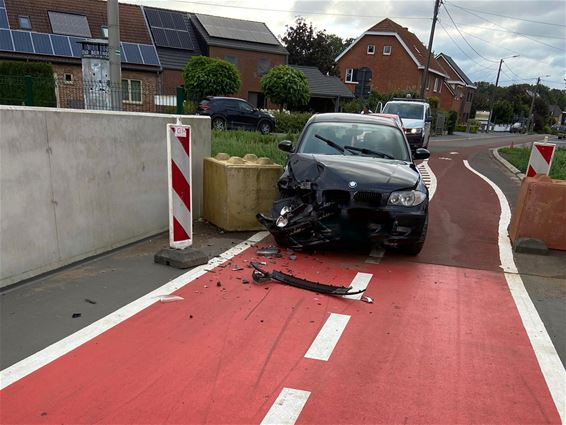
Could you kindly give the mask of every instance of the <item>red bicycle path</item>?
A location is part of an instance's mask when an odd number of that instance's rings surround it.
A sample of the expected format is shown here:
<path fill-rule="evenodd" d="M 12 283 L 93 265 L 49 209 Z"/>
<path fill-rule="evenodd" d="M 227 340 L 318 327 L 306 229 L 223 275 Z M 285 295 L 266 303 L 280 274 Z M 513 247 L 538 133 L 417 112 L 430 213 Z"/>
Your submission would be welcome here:
<path fill-rule="evenodd" d="M 294 275 L 333 284 L 348 284 L 359 271 L 374 274 L 366 292 L 374 304 L 316 294 L 274 283 L 264 285 L 244 284 L 243 279 L 252 279 L 248 263 L 255 258 L 255 248 L 249 248 L 226 265 L 213 270 L 177 291 L 184 301 L 154 304 L 92 340 L 0 391 L 0 423 L 260 423 L 284 387 L 312 392 L 296 423 L 560 423 L 559 417 L 499 265 L 497 242 L 498 202 L 490 188 L 462 165 L 461 157 L 448 161 L 434 158 L 429 162 L 438 179 L 438 189 L 430 207 L 430 232 L 422 254 L 416 260 L 387 254 L 380 264 L 366 264 L 367 256 L 354 253 L 299 253 L 295 261 L 284 258 L 268 261 L 267 268 L 291 270 Z M 352 316 L 328 362 L 303 357 L 330 313 L 348 314 Z"/>

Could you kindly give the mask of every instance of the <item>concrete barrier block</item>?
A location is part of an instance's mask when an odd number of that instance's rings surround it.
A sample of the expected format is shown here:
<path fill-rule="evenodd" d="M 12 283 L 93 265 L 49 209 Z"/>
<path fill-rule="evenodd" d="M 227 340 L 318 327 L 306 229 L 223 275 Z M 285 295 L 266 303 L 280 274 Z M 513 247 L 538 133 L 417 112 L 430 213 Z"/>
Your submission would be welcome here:
<path fill-rule="evenodd" d="M 510 238 L 514 245 L 519 238 L 532 238 L 541 240 L 551 249 L 566 250 L 566 181 L 552 179 L 544 175 L 538 175 L 533 178 L 525 178 L 522 183 L 519 195 L 512 218 L 509 230 Z"/>
<path fill-rule="evenodd" d="M 249 154 L 243 157 L 230 157 L 225 154 L 219 154 L 214 158 L 205 158 L 204 163 L 204 216 L 208 221 L 225 230 L 232 231 L 257 230 L 262 229 L 255 217 L 258 212 L 268 213 L 271 208 L 272 203 L 277 195 L 276 183 L 282 172 L 282 166 L 273 163 L 267 158 L 258 158 L 254 155 Z"/>

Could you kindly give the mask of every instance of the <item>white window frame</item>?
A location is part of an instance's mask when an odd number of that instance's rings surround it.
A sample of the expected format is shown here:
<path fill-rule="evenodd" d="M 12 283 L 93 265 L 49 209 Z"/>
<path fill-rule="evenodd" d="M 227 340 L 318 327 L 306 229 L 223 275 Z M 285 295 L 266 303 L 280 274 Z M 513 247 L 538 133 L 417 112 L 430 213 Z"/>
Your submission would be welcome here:
<path fill-rule="evenodd" d="M 352 68 L 347 68 L 345 74 L 345 83 L 350 84 L 358 84 L 358 82 L 357 81 L 353 81 L 354 71 L 354 69 Z M 348 75 L 351 78 L 349 79 L 348 80 Z M 349 72 L 350 70 L 350 74 Z"/>
<path fill-rule="evenodd" d="M 385 45 L 383 48 L 383 55 L 391 55 L 392 46 L 390 45 Z"/>
<path fill-rule="evenodd" d="M 108 26 L 101 26 L 101 34 L 103 39 L 108 39 L 109 35 L 109 31 Z"/>
<path fill-rule="evenodd" d="M 19 15 L 18 18 L 18 23 L 19 29 L 31 31 L 32 30 L 32 26 L 30 17 L 27 15 Z M 27 20 L 27 24 L 29 25 L 22 25 L 22 20 Z"/>
<path fill-rule="evenodd" d="M 436 77 L 435 78 L 433 89 L 433 92 L 437 92 L 439 91 L 438 89 L 439 83 L 439 79 L 440 78 Z"/>
<path fill-rule="evenodd" d="M 63 76 L 63 80 L 64 84 L 66 84 L 70 85 L 74 84 L 74 77 L 72 73 L 64 73 Z M 67 76 L 70 76 L 70 79 L 67 79 Z"/>
<path fill-rule="evenodd" d="M 143 81 L 138 79 L 130 79 L 122 78 L 122 84 L 127 81 L 128 91 L 128 99 L 122 99 L 123 104 L 124 103 L 131 104 L 142 104 L 143 102 Z M 131 81 L 135 81 L 140 83 L 140 101 L 132 100 L 132 98 Z"/>
<path fill-rule="evenodd" d="M 367 47 L 367 54 L 370 55 L 374 55 L 375 53 L 375 45 L 371 44 L 370 43 Z"/>

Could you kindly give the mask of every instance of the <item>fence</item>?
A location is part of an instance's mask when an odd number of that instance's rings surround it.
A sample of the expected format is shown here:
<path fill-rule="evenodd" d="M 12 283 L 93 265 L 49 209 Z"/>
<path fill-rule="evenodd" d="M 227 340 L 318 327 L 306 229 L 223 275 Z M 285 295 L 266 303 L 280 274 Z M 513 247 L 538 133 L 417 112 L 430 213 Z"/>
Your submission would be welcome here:
<path fill-rule="evenodd" d="M 29 76 L 16 76 L 0 75 L 0 104 L 67 108 L 76 109 L 101 110 L 118 110 L 132 112 L 183 113 L 183 104 L 185 97 L 185 92 L 182 87 L 178 87 L 176 95 L 163 95 L 157 87 L 146 81 L 132 80 L 123 80 L 122 84 L 109 84 L 105 82 L 97 81 L 69 80 L 62 78 L 50 78 Z"/>

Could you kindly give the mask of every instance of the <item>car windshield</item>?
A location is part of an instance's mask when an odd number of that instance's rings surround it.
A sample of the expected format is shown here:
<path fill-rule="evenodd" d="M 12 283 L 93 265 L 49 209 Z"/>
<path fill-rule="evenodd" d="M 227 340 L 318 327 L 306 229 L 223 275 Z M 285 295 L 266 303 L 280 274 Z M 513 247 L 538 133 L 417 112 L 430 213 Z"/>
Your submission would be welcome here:
<path fill-rule="evenodd" d="M 383 113 L 399 115 L 401 118 L 412 119 L 423 119 L 423 105 L 418 104 L 404 103 L 387 103 L 384 109 Z"/>
<path fill-rule="evenodd" d="M 367 123 L 341 122 L 317 122 L 310 125 L 306 130 L 298 146 L 298 152 L 303 153 L 334 155 L 356 155 L 369 156 L 406 161 L 411 161 L 402 132 L 397 128 L 386 125 Z M 332 143 L 325 142 L 324 138 Z M 337 147 L 330 144 L 339 145 Z"/>

